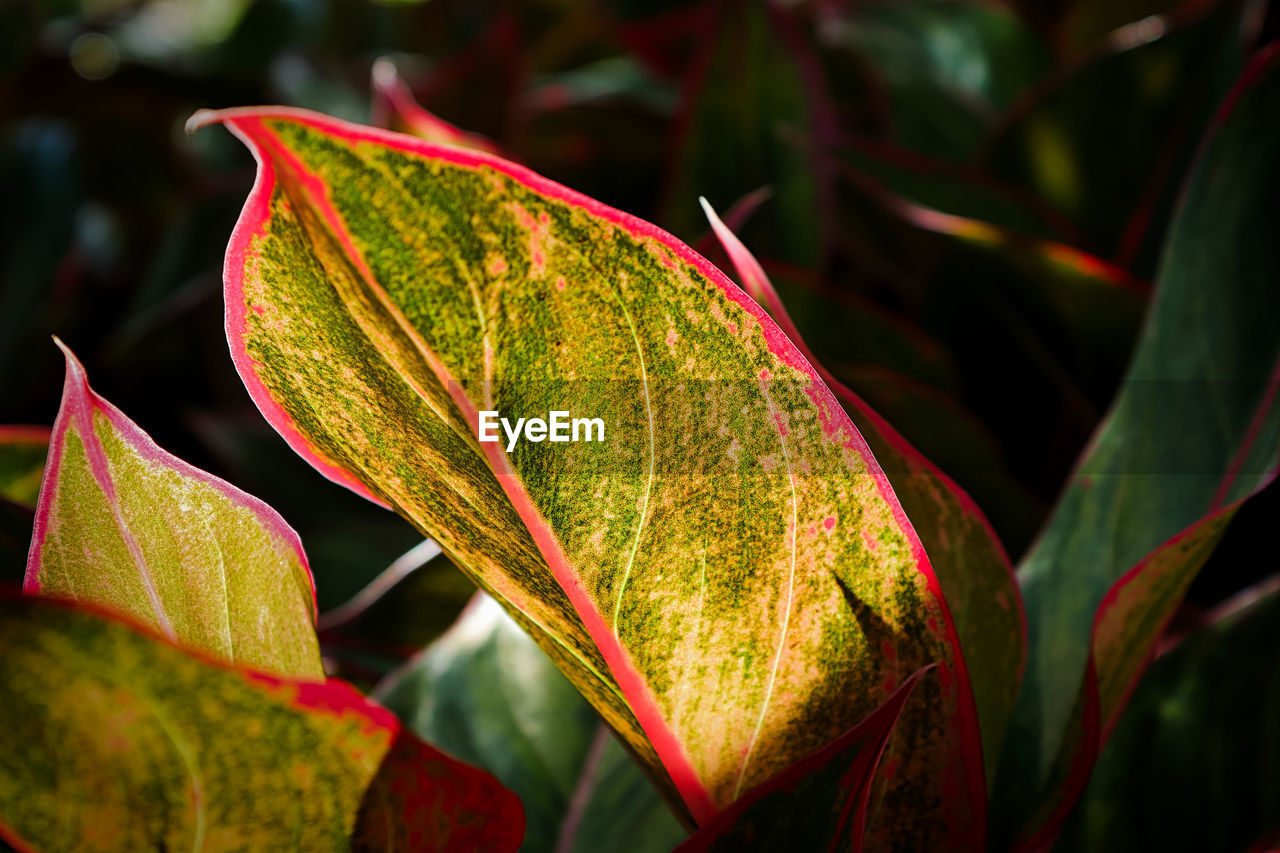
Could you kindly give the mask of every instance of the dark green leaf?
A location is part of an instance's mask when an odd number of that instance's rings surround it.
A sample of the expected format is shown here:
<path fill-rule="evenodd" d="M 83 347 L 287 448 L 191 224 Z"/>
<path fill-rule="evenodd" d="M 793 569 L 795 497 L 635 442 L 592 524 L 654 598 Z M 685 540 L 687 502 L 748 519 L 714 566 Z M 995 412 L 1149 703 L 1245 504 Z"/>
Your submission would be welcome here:
<path fill-rule="evenodd" d="M 528 820 L 523 853 L 591 853 L 615 849 L 638 853 L 666 853 L 686 835 L 649 780 L 554 664 L 490 597 L 479 594 L 455 626 L 408 666 L 381 684 L 376 695 L 414 731 L 461 759 L 489 770 L 522 798 Z"/>
<path fill-rule="evenodd" d="M 1034 838 L 1047 837 L 1078 794 L 1089 763 L 1112 726 L 1155 641 L 1239 504 L 1273 478 L 1280 452 L 1280 245 L 1269 237 L 1280 214 L 1280 110 L 1280 48 L 1273 47 L 1253 62 L 1220 112 L 1182 199 L 1162 262 L 1157 296 L 1120 397 L 1080 464 L 1051 521 L 1020 569 L 1030 625 L 1031 659 L 996 790 L 1006 829 L 1021 823 Z"/>
<path fill-rule="evenodd" d="M 1055 850 L 1106 853 L 1143 849 L 1192 850 L 1202 853 L 1238 853 L 1265 836 L 1280 832 L 1280 676 L 1274 655 L 1280 647 L 1280 585 L 1273 580 L 1267 587 L 1249 591 L 1211 617 L 1211 623 L 1152 664 L 1101 755 L 1083 799 Z"/>
<path fill-rule="evenodd" d="M 668 182 L 662 224 L 678 236 L 691 241 L 706 229 L 696 200 L 703 195 L 725 210 L 742 195 L 768 183 L 773 189 L 773 201 L 752 218 L 747 231 L 765 256 L 812 267 L 820 260 L 823 225 L 819 204 L 820 189 L 814 163 L 808 140 L 820 112 L 818 81 L 806 80 L 805 71 L 783 34 L 794 24 L 780 10 L 754 3 L 718 4 L 714 35 L 704 40 L 703 54 L 688 86 L 674 168 Z"/>

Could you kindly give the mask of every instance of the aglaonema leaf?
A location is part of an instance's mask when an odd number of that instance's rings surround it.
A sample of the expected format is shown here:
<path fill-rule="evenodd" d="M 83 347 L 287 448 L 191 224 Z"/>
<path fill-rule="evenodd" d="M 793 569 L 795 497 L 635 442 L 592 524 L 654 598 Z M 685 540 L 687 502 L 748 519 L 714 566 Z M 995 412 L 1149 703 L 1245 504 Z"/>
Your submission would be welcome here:
<path fill-rule="evenodd" d="M 23 506 L 34 508 L 37 500 L 48 448 L 50 432 L 46 427 L 0 426 L 0 497 Z"/>
<path fill-rule="evenodd" d="M 380 685 L 375 695 L 415 732 L 461 759 L 490 771 L 521 798 L 527 819 L 523 853 L 590 853 L 608 849 L 642 853 L 667 853 L 687 835 L 645 775 L 568 680 L 493 599 L 480 593 L 456 624 L 412 662 Z"/>
<path fill-rule="evenodd" d="M 793 342 L 805 353 L 872 447 L 910 517 L 914 519 L 956 623 L 957 632 L 971 678 L 981 728 L 984 753 L 992 771 L 1017 694 L 1025 658 L 1026 628 L 1020 594 L 1008 557 L 981 510 L 950 478 L 925 458 L 868 405 L 815 360 L 762 267 L 704 200 L 704 209 L 734 265 L 746 290 L 765 306 Z"/>
<path fill-rule="evenodd" d="M 1280 292 L 1275 286 L 1280 254 L 1262 235 L 1280 213 L 1280 174 L 1273 154 L 1280 141 L 1280 117 L 1273 108 L 1280 91 L 1280 49 L 1273 47 L 1254 61 L 1225 104 L 1206 139 L 1169 234 L 1154 304 L 1120 396 L 1078 467 L 1051 520 L 1020 569 L 1031 627 L 1031 658 L 997 786 L 1006 827 L 1020 825 L 1029 846 L 1049 840 L 1081 790 L 1099 746 L 1114 725 L 1158 637 L 1239 505 L 1274 477 L 1280 452 Z"/>
<path fill-rule="evenodd" d="M 677 849 L 678 853 L 753 851 L 834 850 L 858 852 L 864 849 L 864 837 L 874 780 L 896 722 L 913 690 L 929 668 L 912 673 L 886 702 L 836 740 L 758 786 Z"/>
<path fill-rule="evenodd" d="M 1107 852 L 1145 848 L 1229 853 L 1249 849 L 1253 841 L 1280 833 L 1280 788 L 1274 768 L 1280 763 L 1280 675 L 1274 665 L 1274 650 L 1280 647 L 1280 583 L 1272 582 L 1269 590 L 1249 591 L 1211 617 L 1211 623 L 1153 662 L 1106 745 L 1081 802 L 1054 849 Z"/>
<path fill-rule="evenodd" d="M 905 761 L 880 796 L 880 830 L 897 838 L 962 847 L 980 842 L 983 818 L 981 758 L 967 672 L 929 560 L 864 442 L 821 380 L 764 312 L 712 266 L 666 233 L 502 160 L 298 111 L 266 108 L 199 114 L 194 125 L 222 121 L 253 149 L 261 170 L 227 253 L 227 328 L 235 362 L 260 409 L 291 445 L 331 478 L 405 515 L 517 618 L 634 751 L 683 813 L 705 823 L 740 794 L 836 737 L 884 701 L 908 672 L 938 662 L 941 677 L 924 686 L 898 726 Z M 573 443 L 477 441 L 480 409 L 520 418 L 561 411 L 605 421 L 607 440 Z"/>
<path fill-rule="evenodd" d="M 67 363 L 62 405 L 54 425 L 26 571 L 24 591 L 97 604 L 128 615 L 181 644 L 235 664 L 286 677 L 324 679 L 314 629 L 314 595 L 307 561 L 297 536 L 271 507 L 165 452 L 119 410 L 91 390 L 81 363 L 64 347 Z"/>
<path fill-rule="evenodd" d="M 228 667 L 176 648 L 147 630 L 80 604 L 3 595 L 0 608 L 0 836 L 21 849 L 102 851 L 175 849 L 456 850 L 514 851 L 520 843 L 524 820 L 519 802 L 488 774 L 457 762 L 401 731 L 396 718 L 341 682 L 294 681 Z"/>

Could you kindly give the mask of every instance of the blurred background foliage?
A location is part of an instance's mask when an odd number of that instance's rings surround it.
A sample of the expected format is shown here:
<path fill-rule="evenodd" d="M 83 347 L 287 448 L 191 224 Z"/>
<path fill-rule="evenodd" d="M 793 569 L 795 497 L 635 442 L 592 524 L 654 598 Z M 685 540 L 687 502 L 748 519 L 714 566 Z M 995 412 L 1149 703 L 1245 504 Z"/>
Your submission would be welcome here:
<path fill-rule="evenodd" d="M 321 611 L 336 609 L 421 539 L 405 522 L 322 480 L 264 424 L 235 375 L 223 336 L 220 270 L 225 242 L 254 176 L 251 158 L 226 132 L 183 133 L 184 120 L 198 108 L 281 102 L 366 122 L 375 114 L 369 76 L 376 59 L 389 56 L 421 105 L 549 177 L 663 226 L 728 268 L 707 236 L 697 196 L 735 217 L 745 243 L 763 260 L 815 354 L 969 491 L 988 514 L 1015 562 L 1031 541 L 1119 383 L 1149 299 L 1165 227 L 1207 122 L 1254 48 L 1280 34 L 1278 16 L 1261 0 L 949 0 L 763 2 L 747 0 L 0 0 L 0 424 L 51 424 L 60 398 L 62 361 L 49 336 L 57 333 L 81 354 L 99 391 L 139 422 L 165 448 L 266 500 L 300 531 L 313 563 Z M 417 571 L 391 570 L 377 611 L 324 623 L 332 665 L 368 684 L 447 626 L 470 592 L 441 557 Z M 1275 486 L 1245 508 L 1190 594 L 1182 624 L 1280 567 L 1267 541 L 1280 501 Z M 31 514 L 0 500 L 0 563 L 7 578 L 21 575 Z"/>

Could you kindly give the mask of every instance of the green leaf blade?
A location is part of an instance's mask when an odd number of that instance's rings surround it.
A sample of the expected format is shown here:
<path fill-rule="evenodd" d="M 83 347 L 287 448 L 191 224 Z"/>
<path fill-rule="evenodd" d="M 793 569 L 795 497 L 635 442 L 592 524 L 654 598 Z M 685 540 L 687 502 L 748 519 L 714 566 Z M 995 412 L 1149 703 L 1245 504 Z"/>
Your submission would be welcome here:
<path fill-rule="evenodd" d="M 230 662 L 277 675 L 322 680 L 324 676 L 314 631 L 314 596 L 309 569 L 298 537 L 276 513 L 260 501 L 166 453 L 120 411 L 92 391 L 80 363 L 64 348 L 68 361 L 63 403 L 54 427 L 24 584 L 25 592 L 92 603 L 128 615 L 175 641 Z"/>
<path fill-rule="evenodd" d="M 1267 589 L 1245 592 L 1243 601 L 1228 602 L 1228 611 L 1155 660 L 1104 749 L 1081 804 L 1064 829 L 1060 850 L 1120 851 L 1151 843 L 1166 849 L 1194 849 L 1208 852 L 1271 849 L 1256 842 L 1280 831 L 1280 793 L 1273 770 L 1280 757 L 1278 686 L 1272 655 L 1280 640 L 1280 587 L 1273 578 Z"/>

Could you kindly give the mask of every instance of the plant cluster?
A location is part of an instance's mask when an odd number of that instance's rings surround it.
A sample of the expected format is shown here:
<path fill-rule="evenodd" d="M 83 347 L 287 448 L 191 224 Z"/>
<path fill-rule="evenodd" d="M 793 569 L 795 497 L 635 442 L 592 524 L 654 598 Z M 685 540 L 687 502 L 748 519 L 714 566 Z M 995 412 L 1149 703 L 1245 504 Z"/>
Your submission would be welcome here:
<path fill-rule="evenodd" d="M 0 421 L 17 424 L 53 407 L 44 336 L 63 351 L 61 402 L 52 426 L 0 426 L 0 677 L 0 849 L 635 851 L 1269 849 L 1280 841 L 1280 701 L 1273 658 L 1280 635 L 1280 584 L 1269 546 L 1280 452 L 1280 60 L 1266 2 L 1010 5 L 981 2 L 620 2 L 218 3 L 159 0 L 101 6 L 32 1 L 6 9 L 0 184 L 17 200 L 0 217 Z M 84 358 L 180 459 L 94 389 L 66 339 Z"/>

